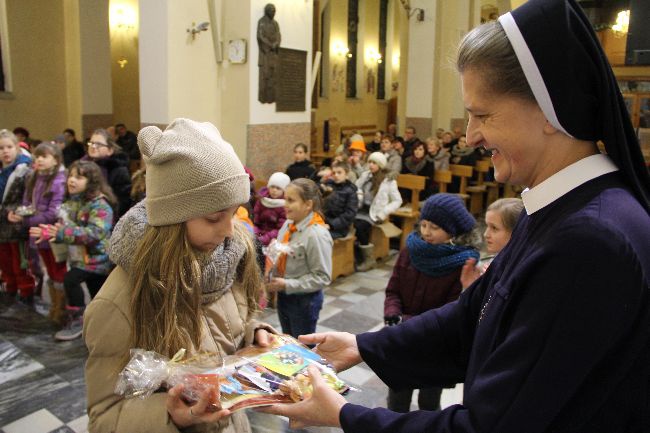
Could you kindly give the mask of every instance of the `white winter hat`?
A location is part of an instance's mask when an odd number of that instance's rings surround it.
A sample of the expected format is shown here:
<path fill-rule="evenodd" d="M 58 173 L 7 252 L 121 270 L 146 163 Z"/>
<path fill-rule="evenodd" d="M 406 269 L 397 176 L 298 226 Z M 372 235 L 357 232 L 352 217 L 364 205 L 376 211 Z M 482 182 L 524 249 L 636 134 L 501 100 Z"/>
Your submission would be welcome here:
<path fill-rule="evenodd" d="M 286 174 L 281 172 L 276 172 L 271 175 L 267 184 L 268 187 L 275 186 L 283 190 L 285 190 L 291 181 L 290 177 Z"/>
<path fill-rule="evenodd" d="M 249 178 L 231 145 L 223 139 L 214 125 L 181 118 L 173 121 L 163 132 L 156 126 L 145 127 L 138 133 L 138 145 L 146 164 L 146 189 L 147 195 L 146 206 L 148 223 L 153 226 L 161 226 L 184 222 L 190 219 L 206 215 L 248 202 L 250 191 Z"/>
<path fill-rule="evenodd" d="M 374 152 L 368 157 L 368 162 L 374 162 L 381 169 L 385 168 L 387 164 L 387 159 L 385 155 L 383 153 L 379 152 Z"/>

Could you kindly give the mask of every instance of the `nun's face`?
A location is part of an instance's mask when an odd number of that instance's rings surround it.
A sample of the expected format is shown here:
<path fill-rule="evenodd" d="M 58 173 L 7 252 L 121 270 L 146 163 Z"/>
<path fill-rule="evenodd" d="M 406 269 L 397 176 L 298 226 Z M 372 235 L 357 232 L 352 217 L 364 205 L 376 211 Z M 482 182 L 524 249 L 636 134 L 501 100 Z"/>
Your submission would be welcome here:
<path fill-rule="evenodd" d="M 547 169 L 558 155 L 553 155 L 550 146 L 545 146 L 544 128 L 547 122 L 539 106 L 515 97 L 491 94 L 483 89 L 483 75 L 471 69 L 465 71 L 461 76 L 464 105 L 469 113 L 469 121 L 466 135 L 468 144 L 473 147 L 483 146 L 492 153 L 496 181 L 532 187 L 548 177 Z"/>

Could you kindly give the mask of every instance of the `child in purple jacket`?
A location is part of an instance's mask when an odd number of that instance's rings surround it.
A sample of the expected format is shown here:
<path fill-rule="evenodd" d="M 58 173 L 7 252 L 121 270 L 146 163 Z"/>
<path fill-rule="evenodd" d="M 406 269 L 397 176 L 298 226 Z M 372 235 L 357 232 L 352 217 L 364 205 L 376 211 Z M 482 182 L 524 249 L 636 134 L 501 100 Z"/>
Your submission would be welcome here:
<path fill-rule="evenodd" d="M 255 204 L 254 209 L 254 231 L 260 243 L 267 247 L 271 240 L 276 238 L 279 230 L 286 220 L 284 204 L 285 204 L 284 195 L 285 190 L 291 181 L 288 175 L 281 172 L 276 172 L 270 177 L 266 187 L 262 188 L 259 193 L 259 198 Z"/>
<path fill-rule="evenodd" d="M 480 235 L 475 227 L 476 222 L 459 197 L 453 194 L 439 193 L 428 198 L 421 209 L 419 231 L 414 231 L 409 235 L 406 248 L 401 251 L 386 289 L 386 297 L 384 307 L 385 325 L 392 326 L 431 309 L 437 308 L 457 299 L 462 290 L 460 278 L 463 266 L 468 259 L 478 259 L 479 254 L 476 248 L 480 243 Z M 404 413 L 409 412 L 413 389 L 395 390 L 389 388 L 388 399 L 388 409 Z M 428 387 L 420 389 L 418 402 L 420 410 L 440 410 L 441 387 Z"/>
<path fill-rule="evenodd" d="M 44 142 L 37 146 L 34 152 L 34 170 L 27 179 L 23 203 L 27 210 L 20 215 L 13 211 L 8 213 L 8 220 L 15 223 L 20 222 L 31 231 L 35 229 L 40 231 L 39 224 L 51 224 L 56 222 L 58 212 L 65 194 L 65 174 L 61 149 L 55 144 Z M 50 318 L 58 324 L 62 323 L 64 318 L 65 298 L 63 282 L 66 271 L 66 260 L 57 262 L 48 242 L 42 242 L 37 245 L 39 254 L 42 259 L 49 277 L 49 291 L 52 302 L 50 313 Z M 35 246 L 34 238 L 30 238 L 30 245 Z"/>

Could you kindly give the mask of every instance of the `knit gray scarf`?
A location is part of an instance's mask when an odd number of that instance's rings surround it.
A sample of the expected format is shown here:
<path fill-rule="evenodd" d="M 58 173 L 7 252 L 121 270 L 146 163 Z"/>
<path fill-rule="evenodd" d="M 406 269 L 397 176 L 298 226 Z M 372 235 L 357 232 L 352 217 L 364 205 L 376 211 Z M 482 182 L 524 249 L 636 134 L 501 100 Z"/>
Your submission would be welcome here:
<path fill-rule="evenodd" d="M 237 268 L 246 250 L 245 243 L 241 240 L 229 237 L 223 244 L 218 247 L 210 254 L 200 254 L 202 273 L 201 277 L 202 303 L 207 304 L 213 302 L 218 299 L 231 288 L 237 273 Z M 129 272 L 139 241 L 144 234 L 147 223 L 147 218 L 145 205 L 146 198 L 130 209 L 118 222 L 113 231 L 110 239 L 109 254 L 111 260 Z"/>

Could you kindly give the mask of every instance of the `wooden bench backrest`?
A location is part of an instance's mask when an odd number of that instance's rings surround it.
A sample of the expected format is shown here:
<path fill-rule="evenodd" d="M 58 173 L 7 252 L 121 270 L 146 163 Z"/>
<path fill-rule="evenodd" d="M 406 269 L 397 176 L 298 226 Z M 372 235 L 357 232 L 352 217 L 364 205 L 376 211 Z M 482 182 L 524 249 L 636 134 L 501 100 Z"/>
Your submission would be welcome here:
<path fill-rule="evenodd" d="M 472 177 L 473 171 L 473 167 L 471 166 L 463 165 L 451 164 L 449 166 L 453 176 L 459 177 L 460 179 L 459 194 L 466 194 L 466 190 L 468 179 Z"/>
<path fill-rule="evenodd" d="M 419 208 L 419 195 L 420 191 L 424 190 L 427 178 L 425 176 L 421 176 L 408 174 L 400 174 L 397 178 L 398 187 L 411 190 L 411 209 L 413 212 L 417 212 Z"/>
<path fill-rule="evenodd" d="M 485 174 L 489 172 L 490 166 L 490 160 L 479 160 L 476 162 L 475 169 L 478 173 L 477 178 L 477 184 L 481 186 L 484 182 L 485 176 Z"/>
<path fill-rule="evenodd" d="M 447 192 L 447 185 L 452 182 L 452 172 L 449 170 L 435 170 L 433 178 L 434 182 L 438 184 L 438 188 L 439 192 Z"/>

